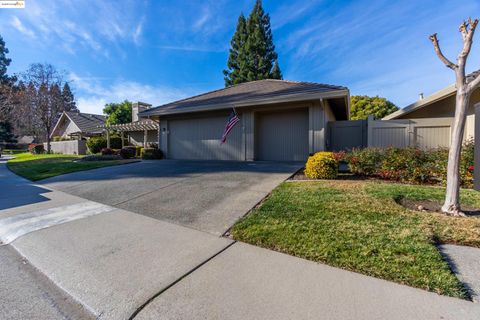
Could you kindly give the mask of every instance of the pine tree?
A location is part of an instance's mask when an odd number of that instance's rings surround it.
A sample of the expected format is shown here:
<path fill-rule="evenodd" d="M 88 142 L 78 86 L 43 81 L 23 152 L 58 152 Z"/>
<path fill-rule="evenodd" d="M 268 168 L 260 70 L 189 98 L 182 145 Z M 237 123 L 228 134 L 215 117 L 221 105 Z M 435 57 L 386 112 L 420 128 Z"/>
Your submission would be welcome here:
<path fill-rule="evenodd" d="M 67 111 L 74 111 L 79 112 L 78 108 L 76 107 L 76 103 L 74 99 L 74 96 L 72 92 L 68 83 L 65 83 L 62 90 L 62 95 L 64 106 L 64 110 Z"/>
<path fill-rule="evenodd" d="M 228 69 L 224 70 L 225 80 L 225 85 L 227 86 L 244 82 L 265 79 L 282 79 L 282 75 L 278 62 L 278 56 L 275 50 L 271 28 L 269 15 L 264 12 L 262 5 L 261 0 L 257 0 L 253 9 L 247 20 L 241 14 L 237 24 L 237 29 L 232 39 L 229 59 L 227 65 Z"/>
<path fill-rule="evenodd" d="M 242 12 L 238 19 L 236 30 L 234 35 L 231 41 L 231 47 L 229 53 L 229 57 L 227 63 L 227 69 L 223 71 L 224 75 L 225 83 L 225 87 L 247 81 L 246 80 L 241 72 L 241 61 L 245 61 L 245 45 L 247 37 L 246 26 L 247 22 Z"/>
<path fill-rule="evenodd" d="M 10 65 L 11 59 L 9 59 L 5 56 L 9 53 L 9 50 L 6 48 L 5 43 L 3 39 L 0 34 L 0 84 L 4 84 L 10 80 L 10 79 L 7 75 L 7 67 Z"/>

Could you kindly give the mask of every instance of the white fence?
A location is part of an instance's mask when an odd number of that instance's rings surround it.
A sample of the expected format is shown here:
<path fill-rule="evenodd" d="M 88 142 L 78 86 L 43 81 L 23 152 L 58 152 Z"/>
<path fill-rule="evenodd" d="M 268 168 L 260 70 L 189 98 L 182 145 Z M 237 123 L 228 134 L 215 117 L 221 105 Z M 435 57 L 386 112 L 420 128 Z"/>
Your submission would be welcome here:
<path fill-rule="evenodd" d="M 66 154 L 85 155 L 87 152 L 86 140 L 71 140 L 69 141 L 61 141 L 51 142 L 51 152 L 56 153 Z M 48 144 L 44 143 L 44 149 L 47 150 L 47 145 Z"/>

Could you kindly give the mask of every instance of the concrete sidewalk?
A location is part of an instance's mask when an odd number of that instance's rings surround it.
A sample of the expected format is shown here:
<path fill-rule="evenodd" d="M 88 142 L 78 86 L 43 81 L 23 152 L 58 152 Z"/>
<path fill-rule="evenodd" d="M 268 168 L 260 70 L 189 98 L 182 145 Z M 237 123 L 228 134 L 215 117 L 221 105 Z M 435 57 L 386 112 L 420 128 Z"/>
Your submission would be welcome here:
<path fill-rule="evenodd" d="M 45 228 L 34 229 L 1 248 L 13 247 L 33 266 L 32 270 L 38 274 L 22 284 L 23 291 L 34 290 L 37 276 L 45 276 L 55 285 L 56 295 L 52 295 L 52 304 L 65 312 L 72 312 L 64 318 L 84 318 L 76 314 L 75 303 L 80 303 L 87 316 L 92 315 L 99 319 L 368 319 L 480 319 L 480 305 L 392 283 L 229 240 L 206 233 L 115 208 L 108 211 L 66 222 L 62 220 Z M 11 196 L 0 196 L 4 210 L 0 210 L 0 224 L 18 223 L 14 217 L 44 210 L 54 211 L 72 204 L 92 203 L 85 199 L 37 186 L 15 176 L 0 164 L 0 190 L 13 189 Z M 14 318 L 30 318 L 31 314 L 40 314 L 44 305 L 39 302 L 28 311 L 14 299 L 1 299 L 0 318 L 11 318 L 12 310 L 17 311 Z M 16 281 L 6 283 L 5 292 L 21 293 Z M 22 186 L 33 191 L 24 197 L 20 191 Z M 10 259 L 9 265 L 14 271 L 16 259 Z M 41 299 L 36 293 L 31 299 Z"/>

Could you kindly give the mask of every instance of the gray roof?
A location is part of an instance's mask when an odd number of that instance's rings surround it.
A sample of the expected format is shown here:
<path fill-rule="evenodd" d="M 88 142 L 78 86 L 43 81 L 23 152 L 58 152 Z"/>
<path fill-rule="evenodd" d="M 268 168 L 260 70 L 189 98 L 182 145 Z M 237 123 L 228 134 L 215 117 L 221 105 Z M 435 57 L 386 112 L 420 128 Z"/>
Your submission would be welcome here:
<path fill-rule="evenodd" d="M 140 113 L 142 117 L 180 113 L 221 109 L 276 102 L 298 101 L 324 97 L 345 95 L 349 93 L 346 87 L 315 83 L 305 82 L 300 82 L 270 79 L 248 82 L 209 92 L 149 109 Z"/>
<path fill-rule="evenodd" d="M 70 111 L 65 113 L 69 119 L 77 125 L 81 132 L 86 133 L 101 133 L 102 131 L 101 126 L 105 125 L 106 117 L 102 115 L 83 113 Z"/>
<path fill-rule="evenodd" d="M 152 120 L 148 119 L 141 119 L 141 120 L 129 123 L 122 124 L 108 125 L 103 125 L 102 128 L 111 129 L 116 130 L 122 132 L 132 132 L 136 131 L 153 130 L 158 130 L 159 125 L 158 124 L 158 123 Z"/>

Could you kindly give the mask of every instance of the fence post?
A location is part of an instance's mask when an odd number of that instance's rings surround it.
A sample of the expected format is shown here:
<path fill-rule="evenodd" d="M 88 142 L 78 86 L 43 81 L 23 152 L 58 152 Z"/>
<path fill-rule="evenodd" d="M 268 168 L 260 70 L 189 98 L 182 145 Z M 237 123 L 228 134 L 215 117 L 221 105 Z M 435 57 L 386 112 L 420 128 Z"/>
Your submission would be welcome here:
<path fill-rule="evenodd" d="M 475 104 L 475 124 L 474 133 L 475 137 L 474 140 L 475 144 L 474 151 L 474 188 L 478 191 L 480 191 L 480 103 Z"/>
<path fill-rule="evenodd" d="M 367 119 L 367 147 L 371 147 L 373 144 L 373 125 L 374 117 L 373 115 L 369 115 Z"/>

